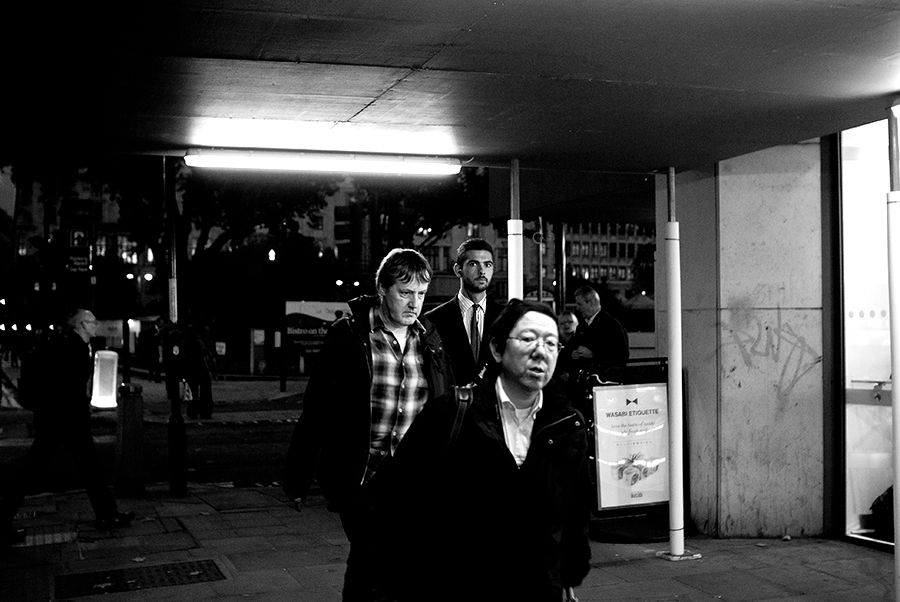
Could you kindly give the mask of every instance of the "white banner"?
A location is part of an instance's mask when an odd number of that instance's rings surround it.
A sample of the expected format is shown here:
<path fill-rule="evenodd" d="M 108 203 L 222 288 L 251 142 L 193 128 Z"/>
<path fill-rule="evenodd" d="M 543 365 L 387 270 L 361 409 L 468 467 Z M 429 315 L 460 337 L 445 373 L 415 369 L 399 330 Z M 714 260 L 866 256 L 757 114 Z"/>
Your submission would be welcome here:
<path fill-rule="evenodd" d="M 668 473 L 668 434 L 667 387 L 665 383 L 632 385 L 600 386 L 593 388 L 597 484 L 599 509 L 664 502 L 669 500 Z"/>

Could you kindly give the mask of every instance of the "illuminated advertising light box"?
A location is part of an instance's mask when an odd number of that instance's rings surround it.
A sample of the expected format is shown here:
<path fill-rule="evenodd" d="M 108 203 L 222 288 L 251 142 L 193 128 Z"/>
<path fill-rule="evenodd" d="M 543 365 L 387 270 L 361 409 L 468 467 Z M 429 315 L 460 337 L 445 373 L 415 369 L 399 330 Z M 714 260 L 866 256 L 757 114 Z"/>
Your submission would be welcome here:
<path fill-rule="evenodd" d="M 593 388 L 595 451 L 599 509 L 667 502 L 669 498 L 667 388 L 665 383 L 652 384 L 599 386 Z"/>
<path fill-rule="evenodd" d="M 94 356 L 94 365 L 91 404 L 94 408 L 105 409 L 115 408 L 117 404 L 117 386 L 118 382 L 117 371 L 118 354 L 112 351 L 102 350 L 96 352 Z"/>

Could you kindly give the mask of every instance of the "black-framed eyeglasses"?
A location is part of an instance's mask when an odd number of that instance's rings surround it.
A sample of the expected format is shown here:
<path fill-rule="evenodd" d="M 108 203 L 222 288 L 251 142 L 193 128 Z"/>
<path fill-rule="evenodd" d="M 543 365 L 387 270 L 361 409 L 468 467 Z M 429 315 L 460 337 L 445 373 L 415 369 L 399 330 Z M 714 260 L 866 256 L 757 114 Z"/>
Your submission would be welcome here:
<path fill-rule="evenodd" d="M 538 337 L 537 335 L 529 333 L 524 333 L 520 335 L 508 337 L 509 340 L 514 340 L 518 341 L 520 345 L 530 352 L 534 350 L 540 343 L 544 348 L 549 354 L 556 354 L 562 349 L 562 345 L 556 337 Z"/>

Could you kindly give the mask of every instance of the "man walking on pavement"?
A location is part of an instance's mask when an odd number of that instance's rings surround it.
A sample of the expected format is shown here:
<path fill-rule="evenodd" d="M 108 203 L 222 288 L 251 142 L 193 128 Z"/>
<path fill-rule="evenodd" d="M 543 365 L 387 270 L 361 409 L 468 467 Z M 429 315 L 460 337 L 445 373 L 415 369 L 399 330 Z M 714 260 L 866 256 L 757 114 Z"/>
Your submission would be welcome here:
<path fill-rule="evenodd" d="M 479 238 L 470 238 L 462 243 L 458 248 L 453 270 L 460 282 L 458 294 L 448 301 L 426 313 L 426 317 L 432 321 L 440 334 L 450 356 L 456 381 L 462 385 L 476 381 L 490 360 L 490 348 L 484 334 L 501 311 L 501 306 L 487 298 L 487 290 L 490 286 L 494 270 L 493 247 L 486 241 Z"/>
<path fill-rule="evenodd" d="M 44 363 L 38 368 L 40 379 L 34 411 L 35 438 L 27 454 L 4 467 L 9 473 L 3 480 L 0 492 L 0 536 L 7 545 L 22 541 L 24 533 L 12 530 L 12 521 L 26 494 L 36 489 L 44 481 L 41 477 L 62 467 L 72 466 L 85 484 L 88 496 L 100 528 L 111 529 L 128 525 L 134 518 L 134 512 L 123 513 L 118 511 L 116 501 L 110 489 L 104 482 L 103 473 L 98 463 L 90 428 L 91 383 L 93 371 L 93 354 L 90 344 L 91 338 L 96 335 L 97 321 L 92 312 L 86 309 L 78 309 L 69 314 L 64 332 L 49 341 L 46 353 L 41 355 Z"/>
<path fill-rule="evenodd" d="M 404 587 L 401 600 L 465 601 L 476 600 L 520 600 L 550 602 L 575 599 L 574 589 L 590 570 L 589 519 L 594 492 L 590 477 L 589 444 L 585 420 L 560 388 L 550 385 L 560 348 L 556 317 L 547 304 L 511 299 L 488 331 L 493 360 L 483 381 L 463 396 L 461 392 L 429 402 L 404 439 L 406 450 L 384 476 L 394 501 L 386 506 L 386 522 L 412 526 L 394 533 L 390 541 L 401 551 L 392 566 L 396 581 Z"/>
<path fill-rule="evenodd" d="M 384 258 L 376 273 L 377 296 L 350 300 L 351 316 L 340 317 L 330 328 L 304 395 L 303 411 L 294 432 L 286 460 L 284 492 L 297 501 L 304 499 L 315 475 L 331 510 L 338 511 L 350 545 L 343 590 L 343 600 L 389 600 L 391 585 L 382 579 L 392 558 L 388 550 L 391 532 L 404 526 L 385 523 L 379 510 L 384 492 L 379 490 L 380 475 L 404 450 L 400 442 L 427 401 L 446 392 L 454 381 L 438 332 L 426 318 L 418 319 L 432 275 L 430 264 L 419 252 L 411 249 L 394 249 Z"/>

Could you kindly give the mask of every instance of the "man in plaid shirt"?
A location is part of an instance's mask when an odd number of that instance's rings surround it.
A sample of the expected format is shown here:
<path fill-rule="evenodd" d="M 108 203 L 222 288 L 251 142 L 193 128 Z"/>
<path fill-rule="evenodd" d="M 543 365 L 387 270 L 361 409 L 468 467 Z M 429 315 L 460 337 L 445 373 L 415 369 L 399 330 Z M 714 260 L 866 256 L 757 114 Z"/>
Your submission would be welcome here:
<path fill-rule="evenodd" d="M 403 453 L 402 439 L 427 401 L 446 393 L 454 383 L 450 364 L 437 331 L 426 318 L 418 319 L 433 272 L 423 255 L 412 249 L 394 249 L 383 259 L 376 274 L 377 296 L 350 300 L 351 316 L 338 319 L 331 328 L 304 395 L 304 409 L 293 435 L 287 457 L 284 483 L 286 493 L 295 500 L 304 499 L 315 476 L 331 509 L 338 511 L 351 546 L 346 564 L 343 600 L 367 600 L 390 599 L 391 584 L 382 579 L 392 555 L 386 552 L 389 529 L 403 526 L 386 525 L 382 509 L 390 495 L 387 475 L 395 455 Z"/>

